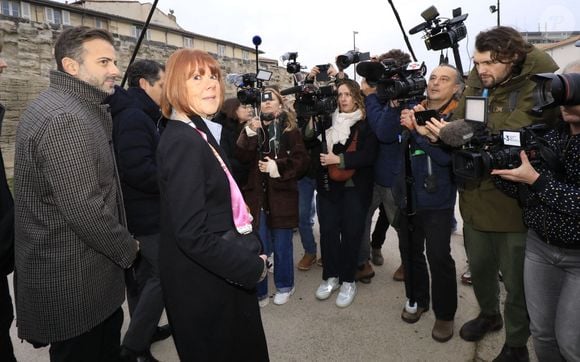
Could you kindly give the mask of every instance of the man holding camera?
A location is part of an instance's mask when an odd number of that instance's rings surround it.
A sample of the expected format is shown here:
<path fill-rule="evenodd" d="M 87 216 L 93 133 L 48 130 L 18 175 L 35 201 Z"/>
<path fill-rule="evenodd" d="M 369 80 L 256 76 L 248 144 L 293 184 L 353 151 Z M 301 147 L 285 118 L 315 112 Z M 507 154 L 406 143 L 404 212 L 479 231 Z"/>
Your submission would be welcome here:
<path fill-rule="evenodd" d="M 495 187 L 489 176 L 480 182 L 466 182 L 460 193 L 460 207 L 464 223 L 464 237 L 471 270 L 474 292 L 481 310 L 478 317 L 464 324 L 459 334 L 466 341 L 480 341 L 488 332 L 500 330 L 504 325 L 499 308 L 499 295 L 498 270 L 502 272 L 507 293 L 504 312 L 506 327 L 506 340 L 501 352 L 494 361 L 529 361 L 526 344 L 530 334 L 524 295 L 523 274 L 524 251 L 527 229 L 523 223 L 521 209 L 516 200 L 510 198 Z M 558 67 L 550 56 L 526 42 L 514 28 L 500 26 L 478 34 L 473 58 L 475 66 L 468 77 L 466 90 L 452 119 L 465 118 L 465 96 L 482 96 L 488 99 L 488 115 L 487 126 L 494 134 L 503 129 L 517 129 L 532 123 L 555 119 L 555 112 L 545 112 L 540 116 L 529 114 L 533 104 L 533 91 L 535 84 L 529 78 L 530 74 L 555 71 Z M 437 121 L 427 125 L 436 135 L 445 124 Z"/>
<path fill-rule="evenodd" d="M 417 303 L 416 308 L 409 305 L 403 309 L 401 317 L 406 323 L 416 323 L 423 313 L 429 309 L 430 298 L 429 283 L 429 273 L 432 280 L 432 303 L 436 319 L 432 332 L 432 338 L 439 342 L 445 342 L 452 338 L 454 318 L 457 307 L 457 287 L 455 263 L 451 255 L 450 240 L 453 215 L 457 189 L 451 173 L 451 155 L 448 147 L 440 147 L 430 142 L 438 139 L 426 127 L 422 115 L 435 113 L 434 118 L 447 118 L 456 107 L 463 90 L 463 77 L 456 68 L 448 64 L 441 64 L 432 71 L 427 88 L 427 99 L 412 109 L 406 109 L 401 112 L 401 124 L 409 130 L 406 138 L 405 158 L 407 161 L 394 187 L 394 194 L 401 209 L 399 227 L 400 249 L 405 269 L 405 285 L 407 297 Z M 429 263 L 429 271 L 424 254 L 425 249 Z M 406 184 L 412 180 L 412 184 Z"/>
<path fill-rule="evenodd" d="M 522 164 L 517 168 L 509 170 L 493 170 L 492 173 L 515 183 L 502 181 L 501 188 L 515 198 L 520 198 L 519 189 L 524 189 L 523 209 L 524 223 L 529 227 L 526 243 L 524 270 L 524 281 L 526 302 L 530 319 L 530 328 L 537 357 L 541 361 L 580 361 L 580 316 L 577 312 L 580 306 L 580 191 L 580 97 L 576 96 L 576 100 L 559 100 L 559 104 L 570 104 L 561 107 L 563 121 L 559 123 L 543 137 L 555 157 L 542 157 L 542 162 L 531 164 L 525 151 L 520 152 Z M 566 97 L 572 98 L 580 89 L 580 59 L 566 66 L 562 75 L 575 72 L 568 80 L 570 91 L 561 93 Z"/>

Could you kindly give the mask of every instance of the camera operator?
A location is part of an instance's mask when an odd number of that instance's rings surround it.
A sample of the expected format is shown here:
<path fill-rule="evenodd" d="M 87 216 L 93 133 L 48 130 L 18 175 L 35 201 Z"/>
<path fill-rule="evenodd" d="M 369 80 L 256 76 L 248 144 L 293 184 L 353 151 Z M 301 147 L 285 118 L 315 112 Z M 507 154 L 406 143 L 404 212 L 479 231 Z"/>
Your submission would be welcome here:
<path fill-rule="evenodd" d="M 522 221 L 521 209 L 516 200 L 510 198 L 495 187 L 489 176 L 480 182 L 467 182 L 460 194 L 460 208 L 464 223 L 464 236 L 475 295 L 481 310 L 478 317 L 464 324 L 459 334 L 466 341 L 480 341 L 488 332 L 500 330 L 504 324 L 500 313 L 498 271 L 502 272 L 507 293 L 504 311 L 506 326 L 506 340 L 501 352 L 494 361 L 529 361 L 526 344 L 530 334 L 524 295 L 523 274 L 524 248 L 527 230 Z M 533 91 L 535 83 L 528 78 L 532 73 L 554 72 L 558 67 L 549 55 L 531 45 L 513 28 L 500 26 L 477 34 L 473 60 L 475 65 L 468 77 L 466 90 L 452 119 L 462 119 L 465 115 L 465 96 L 483 96 L 488 98 L 488 115 L 487 126 L 495 133 L 502 129 L 517 129 L 532 123 L 555 118 L 555 112 L 545 112 L 540 116 L 533 116 L 528 112 L 533 106 Z M 427 126 L 436 135 L 441 128 L 446 126 L 445 122 L 433 122 Z"/>
<path fill-rule="evenodd" d="M 396 225 L 397 207 L 393 198 L 392 189 L 395 176 L 399 171 L 401 162 L 400 141 L 400 110 L 397 100 L 392 100 L 386 103 L 381 102 L 376 93 L 378 87 L 369 85 L 364 79 L 361 83 L 361 89 L 365 97 L 365 105 L 367 112 L 367 120 L 371 129 L 379 141 L 379 149 L 374 168 L 374 179 L 373 196 L 367 216 L 364 233 L 361 242 L 358 262 L 359 266 L 358 279 L 368 282 L 375 274 L 369 260 L 371 252 L 370 241 L 370 233 L 372 218 L 380 203 L 382 203 L 388 218 L 392 225 Z M 409 55 L 398 49 L 393 49 L 378 57 L 378 62 L 390 58 L 393 62 L 395 67 L 399 67 L 412 61 Z M 392 277 L 396 280 L 402 281 L 404 277 L 402 263 Z M 382 244 L 372 246 L 373 256 L 381 255 Z"/>
<path fill-rule="evenodd" d="M 436 319 L 432 332 L 432 338 L 440 342 L 446 342 L 453 337 L 453 322 L 457 306 L 457 287 L 455 263 L 451 255 L 450 238 L 457 188 L 452 177 L 450 148 L 437 146 L 428 141 L 436 139 L 426 127 L 417 124 L 414 113 L 427 109 L 436 110 L 442 118 L 448 117 L 456 106 L 463 90 L 463 77 L 453 65 L 441 64 L 433 70 L 429 78 L 427 89 L 427 99 L 412 109 L 406 109 L 401 112 L 401 124 L 409 130 L 411 174 L 408 175 L 404 168 L 394 187 L 394 193 L 401 210 L 399 224 L 399 245 L 406 276 L 412 275 L 412 278 L 404 278 L 407 297 L 414 295 L 417 305 L 417 312 L 410 312 L 404 308 L 401 317 L 406 323 L 415 323 L 429 307 L 430 295 L 429 290 L 429 271 L 432 278 L 433 309 Z M 415 213 L 411 222 L 407 208 L 405 181 L 410 177 L 414 180 L 412 187 L 414 208 Z M 412 221 L 413 233 L 409 236 L 409 225 Z M 429 263 L 428 271 L 424 253 L 425 249 Z"/>
<path fill-rule="evenodd" d="M 528 230 L 526 245 L 524 267 L 524 282 L 526 302 L 530 319 L 530 325 L 535 351 L 539 361 L 580 361 L 580 316 L 577 312 L 580 308 L 580 215 L 580 105 L 561 106 L 563 121 L 543 137 L 552 149 L 559 151 L 558 159 L 563 169 L 559 171 L 550 169 L 543 163 L 535 167 L 531 165 L 525 152 L 520 153 L 522 166 L 509 170 L 493 170 L 492 174 L 514 182 L 524 184 L 527 191 L 527 199 L 523 201 L 523 218 Z M 500 188 L 518 199 L 518 189 L 514 183 L 503 181 Z M 580 73 L 580 60 L 567 65 L 563 73 Z M 580 91 L 579 82 L 574 91 Z"/>
<path fill-rule="evenodd" d="M 266 256 L 274 251 L 274 282 L 276 291 L 273 301 L 275 305 L 282 305 L 288 302 L 295 290 L 294 283 L 293 248 L 292 244 L 293 228 L 298 227 L 298 201 L 297 180 L 307 169 L 308 157 L 296 121 L 296 114 L 283 103 L 282 96 L 275 88 L 265 88 L 261 95 L 261 119 L 256 117 L 247 122 L 237 141 L 237 155 L 241 161 L 250 163 L 247 183 L 242 191 L 253 216 L 253 224 L 259 232 Z M 269 303 L 267 278 L 258 284 L 258 297 L 260 307 L 264 307 Z M 268 250 L 271 244 L 273 250 Z"/>

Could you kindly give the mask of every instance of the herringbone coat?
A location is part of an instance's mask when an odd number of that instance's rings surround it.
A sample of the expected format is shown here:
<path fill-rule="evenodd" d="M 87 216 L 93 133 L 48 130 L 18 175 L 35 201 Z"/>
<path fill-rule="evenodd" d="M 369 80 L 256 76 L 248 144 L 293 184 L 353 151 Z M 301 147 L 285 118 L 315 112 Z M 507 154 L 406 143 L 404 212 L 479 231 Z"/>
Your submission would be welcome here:
<path fill-rule="evenodd" d="M 15 229 L 16 304 L 18 335 L 23 339 L 47 343 L 66 340 L 88 331 L 111 315 L 124 301 L 124 269 L 130 265 L 135 257 L 137 248 L 136 243 L 123 225 L 123 209 L 111 142 L 112 121 L 107 106 L 100 104 L 108 94 L 63 72 L 53 71 L 50 75 L 50 87 L 39 95 L 22 114 L 17 130 L 14 175 L 15 197 Z"/>

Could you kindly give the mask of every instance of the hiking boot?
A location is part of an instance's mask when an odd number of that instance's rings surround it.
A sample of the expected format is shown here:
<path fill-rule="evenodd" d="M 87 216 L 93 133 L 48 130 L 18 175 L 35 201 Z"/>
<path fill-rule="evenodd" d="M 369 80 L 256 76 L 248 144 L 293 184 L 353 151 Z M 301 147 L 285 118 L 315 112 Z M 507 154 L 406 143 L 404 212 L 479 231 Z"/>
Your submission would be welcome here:
<path fill-rule="evenodd" d="M 397 268 L 397 269 L 393 275 L 393 280 L 398 281 L 404 281 L 405 279 L 404 272 L 404 268 L 402 264 Z"/>
<path fill-rule="evenodd" d="M 526 346 L 518 347 L 511 347 L 504 344 L 504 345 L 500 353 L 492 362 L 529 362 L 529 355 L 528 350 Z"/>
<path fill-rule="evenodd" d="M 298 270 L 306 271 L 310 270 L 312 266 L 316 263 L 316 255 L 314 254 L 305 253 L 304 255 L 297 265 Z"/>
<path fill-rule="evenodd" d="M 355 280 L 367 284 L 371 283 L 371 278 L 375 277 L 375 273 L 369 261 L 368 260 L 361 266 L 359 266 L 356 272 L 355 276 Z"/>
<path fill-rule="evenodd" d="M 472 320 L 465 323 L 460 330 L 460 335 L 462 339 L 472 342 L 481 340 L 488 332 L 500 330 L 503 326 L 503 321 L 500 313 L 495 315 L 487 316 L 480 313 L 478 317 Z"/>
<path fill-rule="evenodd" d="M 415 323 L 420 320 L 422 314 L 428 311 L 428 308 L 421 307 L 417 307 L 417 311 L 414 313 L 408 312 L 406 308 L 403 308 L 402 314 L 401 315 L 401 319 L 406 322 L 411 324 Z"/>
<path fill-rule="evenodd" d="M 453 335 L 453 331 L 454 321 L 447 321 L 436 319 L 432 331 L 432 338 L 437 341 L 442 343 L 446 342 L 451 339 Z"/>

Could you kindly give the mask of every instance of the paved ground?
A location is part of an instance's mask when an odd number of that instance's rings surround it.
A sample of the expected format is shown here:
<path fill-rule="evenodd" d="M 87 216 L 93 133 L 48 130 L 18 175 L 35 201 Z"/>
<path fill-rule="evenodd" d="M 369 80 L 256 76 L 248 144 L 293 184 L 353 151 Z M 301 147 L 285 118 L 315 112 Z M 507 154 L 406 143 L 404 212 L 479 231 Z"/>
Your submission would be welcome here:
<path fill-rule="evenodd" d="M 261 310 L 272 361 L 476 361 L 491 361 L 500 351 L 504 338 L 504 330 L 491 334 L 478 343 L 465 342 L 457 334 L 462 324 L 477 315 L 479 310 L 471 288 L 458 283 L 459 302 L 455 322 L 456 333 L 448 343 L 438 343 L 431 338 L 431 330 L 435 319 L 432 312 L 425 313 L 420 321 L 412 325 L 403 322 L 399 317 L 405 301 L 403 283 L 392 281 L 392 275 L 400 263 L 396 234 L 390 228 L 383 250 L 385 265 L 375 268 L 376 275 L 371 284 L 357 284 L 358 293 L 353 305 L 343 310 L 334 305 L 335 295 L 325 302 L 316 300 L 314 293 L 321 280 L 322 268 L 316 267 L 307 272 L 295 271 L 296 293 L 285 306 L 277 306 L 271 303 Z M 29 362 L 49 361 L 47 349 L 34 350 L 27 342 L 21 343 L 16 338 L 16 329 L 13 325 L 12 334 L 18 361 Z M 160 360 L 166 362 L 179 361 L 172 340 L 168 340 L 152 345 L 152 353 Z M 465 268 L 465 257 L 462 234 L 453 234 L 452 239 L 452 252 L 456 262 L 458 278 Z M 303 255 L 299 237 L 296 232 L 294 239 L 294 257 L 297 262 Z M 532 361 L 536 361 L 529 343 Z"/>

